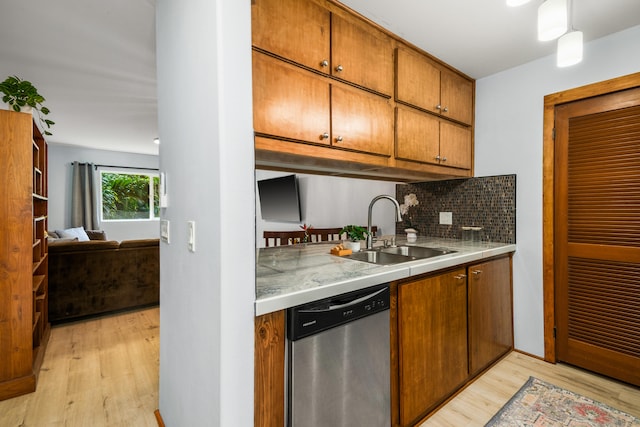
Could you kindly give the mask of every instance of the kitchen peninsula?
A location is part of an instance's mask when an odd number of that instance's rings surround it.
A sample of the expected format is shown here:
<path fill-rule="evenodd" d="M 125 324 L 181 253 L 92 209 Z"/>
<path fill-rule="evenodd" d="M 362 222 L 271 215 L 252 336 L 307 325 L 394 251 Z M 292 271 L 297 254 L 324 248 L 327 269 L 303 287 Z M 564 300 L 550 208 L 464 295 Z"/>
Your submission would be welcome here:
<path fill-rule="evenodd" d="M 328 254 L 335 243 L 308 244 L 257 249 L 255 353 L 255 426 L 283 426 L 285 417 L 285 327 L 286 309 L 302 304 L 389 282 L 391 295 L 390 328 L 391 426 L 414 426 L 455 392 L 513 348 L 511 257 L 516 248 L 514 244 L 420 237 L 410 245 L 435 248 L 446 248 L 455 252 L 431 258 L 413 260 L 392 265 L 381 265 L 342 258 Z M 397 245 L 406 245 L 405 237 L 397 236 Z"/>

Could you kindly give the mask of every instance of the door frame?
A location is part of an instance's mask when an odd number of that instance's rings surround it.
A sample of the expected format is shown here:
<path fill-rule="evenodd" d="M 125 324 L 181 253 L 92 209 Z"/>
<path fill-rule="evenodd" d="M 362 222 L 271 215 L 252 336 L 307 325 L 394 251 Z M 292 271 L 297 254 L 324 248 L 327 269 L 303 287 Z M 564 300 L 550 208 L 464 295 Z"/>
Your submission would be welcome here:
<path fill-rule="evenodd" d="M 554 133 L 555 107 L 562 104 L 633 88 L 640 87 L 640 72 L 548 95 L 544 97 L 543 126 L 543 300 L 544 322 L 544 359 L 549 362 L 556 363 L 556 346 L 554 333 L 555 325 L 555 282 L 554 217 L 555 154 Z"/>

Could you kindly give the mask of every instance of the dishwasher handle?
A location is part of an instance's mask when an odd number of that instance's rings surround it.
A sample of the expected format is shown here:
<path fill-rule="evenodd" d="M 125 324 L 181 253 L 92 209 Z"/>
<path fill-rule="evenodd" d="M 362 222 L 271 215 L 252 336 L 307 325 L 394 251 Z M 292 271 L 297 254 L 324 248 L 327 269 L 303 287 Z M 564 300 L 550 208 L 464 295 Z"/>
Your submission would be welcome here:
<path fill-rule="evenodd" d="M 343 299 L 338 299 L 334 301 L 330 301 L 328 307 L 324 306 L 319 306 L 311 308 L 303 309 L 298 310 L 299 313 L 327 313 L 333 311 L 342 310 L 354 306 L 356 306 L 361 303 L 377 296 L 385 292 L 385 288 L 384 288 L 368 294 L 354 299 L 347 300 Z"/>
<path fill-rule="evenodd" d="M 287 335 L 290 340 L 294 341 L 350 322 L 389 309 L 390 295 L 389 285 L 384 285 L 353 292 L 329 298 L 289 309 L 287 319 Z"/>

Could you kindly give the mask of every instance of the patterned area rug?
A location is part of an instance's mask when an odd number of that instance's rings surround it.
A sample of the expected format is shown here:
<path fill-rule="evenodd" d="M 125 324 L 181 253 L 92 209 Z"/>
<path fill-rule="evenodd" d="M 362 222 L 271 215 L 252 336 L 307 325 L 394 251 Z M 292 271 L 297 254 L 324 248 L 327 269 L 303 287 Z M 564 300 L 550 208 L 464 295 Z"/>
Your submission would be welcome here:
<path fill-rule="evenodd" d="M 506 427 L 521 426 L 543 427 L 558 426 L 583 427 L 602 426 L 611 426 L 640 427 L 640 419 L 596 401 L 545 382 L 531 376 L 524 385 L 484 427 L 491 427 L 502 426 Z"/>

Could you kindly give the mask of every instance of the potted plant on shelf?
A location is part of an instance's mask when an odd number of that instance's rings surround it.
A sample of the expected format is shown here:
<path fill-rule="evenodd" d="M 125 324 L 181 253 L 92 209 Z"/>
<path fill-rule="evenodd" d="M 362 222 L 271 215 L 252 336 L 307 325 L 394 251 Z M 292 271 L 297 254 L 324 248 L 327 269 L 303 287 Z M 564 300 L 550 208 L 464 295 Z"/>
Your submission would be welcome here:
<path fill-rule="evenodd" d="M 350 249 L 354 252 L 358 252 L 361 247 L 361 241 L 365 239 L 367 235 L 367 230 L 363 227 L 355 225 L 345 225 L 340 232 L 340 234 L 346 233 L 349 241 L 345 241 L 344 244 L 345 248 Z"/>
<path fill-rule="evenodd" d="M 45 135 L 52 135 L 49 129 L 55 122 L 42 117 L 49 114 L 50 110 L 42 104 L 46 100 L 38 91 L 30 81 L 23 80 L 16 76 L 10 76 L 0 83 L 0 91 L 3 95 L 1 100 L 8 105 L 11 110 L 18 112 L 24 112 L 29 113 L 33 108 L 37 111 L 39 119 L 45 127 L 44 132 Z"/>

